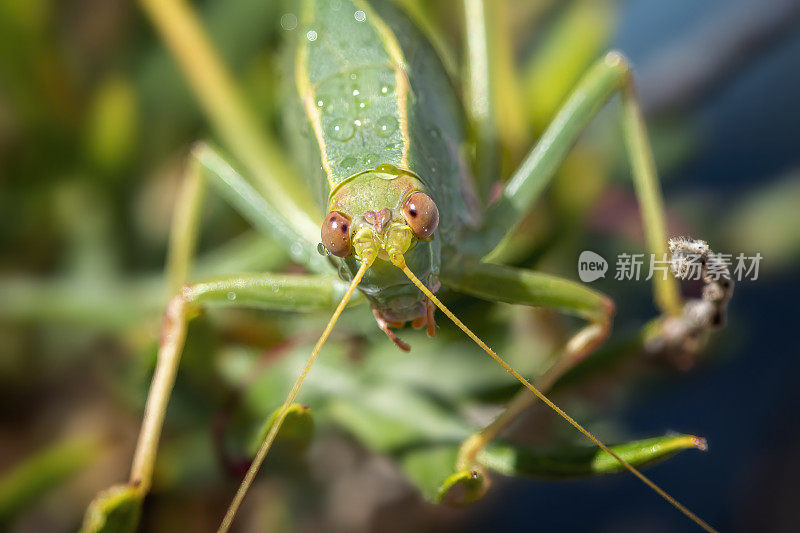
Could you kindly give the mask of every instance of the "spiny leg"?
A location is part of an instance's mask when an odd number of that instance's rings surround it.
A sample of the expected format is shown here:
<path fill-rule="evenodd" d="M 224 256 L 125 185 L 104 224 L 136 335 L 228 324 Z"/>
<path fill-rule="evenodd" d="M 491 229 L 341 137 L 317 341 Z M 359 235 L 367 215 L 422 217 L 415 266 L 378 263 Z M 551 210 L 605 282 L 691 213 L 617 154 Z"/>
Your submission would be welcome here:
<path fill-rule="evenodd" d="M 529 270 L 480 262 L 462 262 L 442 271 L 440 278 L 443 284 L 458 291 L 491 301 L 534 306 L 542 306 L 559 308 L 586 319 L 589 323 L 571 337 L 550 368 L 533 384 L 540 390 L 547 391 L 567 371 L 580 362 L 600 345 L 608 337 L 614 311 L 613 302 L 604 295 L 576 282 Z M 457 461 L 459 470 L 473 469 L 477 454 L 484 448 L 523 411 L 537 399 L 523 388 L 512 400 L 501 414 L 490 424 L 467 439 L 461 447 Z"/>
<path fill-rule="evenodd" d="M 409 279 L 426 296 L 460 329 L 494 360 L 523 385 L 528 390 L 582 434 L 596 445 L 665 500 L 705 530 L 711 532 L 715 531 L 711 526 L 665 491 L 632 465 L 621 457 L 566 413 L 529 381 L 521 375 L 475 334 L 438 299 L 416 276 L 407 266 L 402 253 L 390 253 L 390 257 L 393 264 L 402 270 Z"/>
<path fill-rule="evenodd" d="M 465 243 L 466 251 L 496 262 L 503 261 L 503 237 L 522 220 L 546 185 L 552 178 L 582 131 L 607 101 L 618 91 L 622 96 L 622 122 L 627 152 L 632 169 L 633 181 L 641 208 L 647 248 L 658 258 L 666 256 L 667 237 L 665 232 L 664 211 L 656 172 L 643 118 L 636 98 L 630 67 L 625 57 L 617 52 L 610 52 L 593 66 L 571 94 L 541 138 L 522 163 L 504 189 L 501 198 L 488 208 L 483 231 L 477 233 L 470 242 Z M 671 277 L 664 278 L 654 277 L 655 303 L 662 312 L 669 315 L 680 315 L 682 305 L 677 282 Z"/>

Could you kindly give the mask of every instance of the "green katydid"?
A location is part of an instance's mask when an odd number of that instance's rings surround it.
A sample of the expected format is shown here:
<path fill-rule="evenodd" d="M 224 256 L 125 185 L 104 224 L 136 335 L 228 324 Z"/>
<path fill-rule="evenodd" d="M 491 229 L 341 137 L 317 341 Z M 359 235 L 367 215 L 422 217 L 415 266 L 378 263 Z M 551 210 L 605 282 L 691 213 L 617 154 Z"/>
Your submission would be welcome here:
<path fill-rule="evenodd" d="M 564 369 L 560 365 L 532 383 L 514 370 L 452 314 L 434 294 L 442 286 L 487 300 L 564 309 L 589 321 L 567 344 L 560 360 L 573 362 L 584 358 L 608 336 L 614 307 L 610 298 L 572 281 L 500 264 L 504 236 L 520 222 L 588 122 L 614 93 L 622 93 L 622 121 L 636 191 L 641 203 L 648 249 L 659 256 L 667 251 L 659 184 L 627 61 L 614 51 L 597 62 L 578 85 L 542 137 L 492 203 L 480 196 L 491 176 L 472 167 L 466 149 L 467 126 L 456 91 L 432 47 L 408 19 L 388 2 L 306 0 L 301 10 L 290 90 L 294 104 L 287 109 L 286 123 L 295 130 L 290 145 L 309 186 L 295 180 L 291 164 L 241 104 L 234 87 L 189 9 L 181 0 L 141 0 L 174 53 L 221 138 L 246 171 L 261 181 L 255 186 L 243 178 L 210 145 L 197 145 L 176 212 L 169 262 L 170 280 L 177 293 L 166 309 L 158 360 L 131 472 L 131 485 L 143 496 L 151 485 L 158 440 L 190 318 L 202 305 L 212 302 L 277 309 L 336 309 L 274 421 L 220 528 L 226 531 L 336 320 L 349 303 L 369 302 L 380 329 L 402 349 L 409 349 L 392 331 L 407 322 L 435 333 L 434 312 L 438 308 L 526 388 L 494 423 L 465 441 L 457 458 L 458 475 L 470 477 L 479 467 L 476 458 L 504 426 L 535 398 L 543 401 L 593 442 L 704 529 L 712 529 L 562 411 L 542 393 Z M 204 174 L 249 221 L 286 245 L 295 260 L 306 265 L 313 274 L 237 276 L 184 285 L 194 246 L 194 231 L 204 189 Z M 481 0 L 464 0 L 471 72 L 466 109 L 475 124 L 491 122 L 488 98 L 486 39 Z M 678 317 L 683 308 L 675 279 L 655 280 L 655 300 L 665 316 Z M 336 269 L 347 285 L 329 275 Z"/>

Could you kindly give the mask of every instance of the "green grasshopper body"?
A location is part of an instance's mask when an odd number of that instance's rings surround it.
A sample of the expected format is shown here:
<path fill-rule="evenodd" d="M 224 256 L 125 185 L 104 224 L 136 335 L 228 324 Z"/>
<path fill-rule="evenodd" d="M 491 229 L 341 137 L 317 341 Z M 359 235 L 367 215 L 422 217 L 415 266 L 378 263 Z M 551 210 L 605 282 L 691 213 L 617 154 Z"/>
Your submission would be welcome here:
<path fill-rule="evenodd" d="M 402 220 L 401 206 L 411 191 L 422 190 L 432 197 L 440 211 L 440 229 L 431 240 L 418 240 L 406 256 L 407 263 L 430 288 L 437 288 L 442 261 L 446 261 L 464 228 L 473 223 L 474 214 L 466 206 L 475 204 L 474 184 L 464 155 L 465 127 L 457 97 L 441 63 L 428 42 L 404 16 L 382 2 L 380 13 L 364 3 L 316 1 L 305 4 L 295 55 L 295 93 L 306 121 L 295 144 L 295 160 L 303 164 L 312 189 L 317 191 L 323 209 L 346 211 L 352 220 L 352 234 L 357 233 L 360 226 L 369 224 L 378 234 L 390 231 L 393 221 Z M 402 273 L 387 262 L 379 261 L 368 271 L 359 287 L 382 317 L 393 323 L 420 318 L 425 312 L 424 297 Z M 343 278 L 350 280 L 359 266 L 356 258 L 333 258 Z M 373 215 L 387 209 L 392 219 L 376 219 Z M 292 115 L 285 122 L 295 123 Z"/>

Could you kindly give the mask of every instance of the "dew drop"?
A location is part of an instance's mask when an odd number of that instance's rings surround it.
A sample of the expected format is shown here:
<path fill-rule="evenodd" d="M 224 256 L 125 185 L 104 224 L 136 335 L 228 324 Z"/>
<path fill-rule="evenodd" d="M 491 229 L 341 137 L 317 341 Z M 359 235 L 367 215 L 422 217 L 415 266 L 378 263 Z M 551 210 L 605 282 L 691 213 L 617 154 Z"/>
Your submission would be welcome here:
<path fill-rule="evenodd" d="M 305 259 L 306 254 L 304 252 L 304 247 L 302 242 L 296 241 L 290 245 L 290 249 L 289 252 L 293 259 L 297 260 L 301 260 Z"/>
<path fill-rule="evenodd" d="M 318 253 L 323 257 L 327 257 L 331 255 L 329 251 L 327 250 L 322 242 L 318 243 L 316 248 Z"/>
<path fill-rule="evenodd" d="M 229 301 L 235 301 L 237 297 L 236 293 L 233 291 L 229 291 L 226 296 Z"/>
<path fill-rule="evenodd" d="M 316 41 L 317 37 L 318 37 L 317 32 L 313 30 L 309 30 L 306 34 L 306 36 L 307 40 L 311 42 Z"/>
<path fill-rule="evenodd" d="M 280 24 L 283 29 L 288 31 L 293 30 L 297 27 L 298 21 L 297 17 L 292 13 L 286 13 L 281 16 Z"/>
<path fill-rule="evenodd" d="M 336 119 L 330 123 L 327 129 L 328 134 L 335 140 L 343 142 L 348 140 L 353 137 L 355 130 L 352 123 L 343 119 Z"/>
<path fill-rule="evenodd" d="M 353 167 L 357 164 L 357 160 L 356 158 L 352 156 L 348 156 L 341 160 L 340 165 L 341 168 L 345 169 L 349 169 Z"/>
<path fill-rule="evenodd" d="M 380 94 L 383 95 L 387 95 L 393 92 L 395 88 L 393 84 L 387 83 L 381 86 L 380 90 Z"/>
<path fill-rule="evenodd" d="M 378 172 L 388 174 L 395 176 L 398 176 L 404 173 L 404 172 L 393 165 L 389 164 L 382 164 L 375 167 L 375 171 Z"/>
<path fill-rule="evenodd" d="M 359 109 L 365 109 L 369 107 L 370 107 L 370 99 L 361 97 L 357 97 L 354 99 L 355 103 Z"/>
<path fill-rule="evenodd" d="M 429 133 L 432 137 L 437 139 L 441 137 L 441 133 L 439 129 L 437 127 L 433 127 L 429 129 Z"/>
<path fill-rule="evenodd" d="M 357 10 L 356 12 L 355 10 L 354 16 L 355 20 L 359 22 L 363 22 L 366 20 L 366 16 L 365 12 L 361 10 Z"/>
<path fill-rule="evenodd" d="M 381 118 L 377 121 L 376 126 L 377 135 L 383 137 L 388 137 L 396 131 L 398 127 L 398 122 L 396 118 L 390 115 L 386 115 Z"/>
<path fill-rule="evenodd" d="M 364 161 L 366 165 L 371 166 L 375 165 L 378 161 L 379 160 L 379 156 L 377 154 L 373 153 L 369 153 L 364 157 Z"/>

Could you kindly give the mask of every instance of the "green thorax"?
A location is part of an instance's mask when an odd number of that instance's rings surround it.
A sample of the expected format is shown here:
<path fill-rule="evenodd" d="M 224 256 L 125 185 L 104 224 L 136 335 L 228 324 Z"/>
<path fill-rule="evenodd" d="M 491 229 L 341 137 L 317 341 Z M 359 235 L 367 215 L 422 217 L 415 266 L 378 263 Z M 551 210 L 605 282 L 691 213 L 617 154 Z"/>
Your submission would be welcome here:
<path fill-rule="evenodd" d="M 408 84 L 402 69 L 400 50 L 367 6 L 351 2 L 310 1 L 305 3 L 296 70 L 297 87 L 321 153 L 321 161 L 329 187 L 334 188 L 349 177 L 383 163 L 403 167 L 408 151 L 407 124 L 404 120 Z"/>
<path fill-rule="evenodd" d="M 306 0 L 303 4 L 295 54 L 294 88 L 299 104 L 289 126 L 300 132 L 295 137 L 295 153 L 323 209 L 327 206 L 332 192 L 354 176 L 382 165 L 391 165 L 418 175 L 439 207 L 444 242 L 454 239 L 460 228 L 471 223 L 475 215 L 472 183 L 464 155 L 464 127 L 460 103 L 438 57 L 418 30 L 387 1 L 367 2 L 356 0 Z M 302 115 L 304 124 L 298 127 L 297 115 Z"/>

